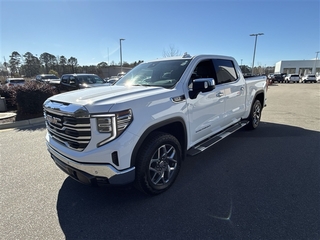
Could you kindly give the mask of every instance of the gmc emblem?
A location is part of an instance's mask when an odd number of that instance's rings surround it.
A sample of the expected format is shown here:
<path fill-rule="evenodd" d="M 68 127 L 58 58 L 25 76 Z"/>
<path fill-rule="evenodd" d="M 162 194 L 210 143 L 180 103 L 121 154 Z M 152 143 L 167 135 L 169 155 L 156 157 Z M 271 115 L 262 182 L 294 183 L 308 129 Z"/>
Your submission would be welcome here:
<path fill-rule="evenodd" d="M 54 117 L 50 115 L 47 114 L 46 117 L 46 119 L 49 123 L 57 125 L 61 125 L 60 120 L 61 122 L 61 119 L 56 117 Z"/>

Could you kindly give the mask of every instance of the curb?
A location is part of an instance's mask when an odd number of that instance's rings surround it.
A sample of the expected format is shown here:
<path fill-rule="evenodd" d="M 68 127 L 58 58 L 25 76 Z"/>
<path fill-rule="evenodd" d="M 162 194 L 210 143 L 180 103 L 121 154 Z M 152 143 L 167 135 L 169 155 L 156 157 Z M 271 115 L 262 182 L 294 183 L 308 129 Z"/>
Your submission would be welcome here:
<path fill-rule="evenodd" d="M 38 118 L 37 118 L 26 120 L 19 121 L 11 123 L 6 123 L 0 124 L 0 130 L 2 129 L 17 128 L 30 127 L 40 125 L 41 123 L 45 124 L 44 117 L 40 117 Z"/>

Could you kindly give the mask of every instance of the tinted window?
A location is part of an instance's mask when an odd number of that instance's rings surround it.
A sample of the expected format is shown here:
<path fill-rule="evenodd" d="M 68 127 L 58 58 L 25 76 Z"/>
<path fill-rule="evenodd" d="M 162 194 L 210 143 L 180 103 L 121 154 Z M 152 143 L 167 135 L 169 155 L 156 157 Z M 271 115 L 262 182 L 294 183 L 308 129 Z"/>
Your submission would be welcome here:
<path fill-rule="evenodd" d="M 76 82 L 76 81 L 75 77 L 71 76 L 70 77 L 68 83 L 71 84 L 75 84 Z"/>
<path fill-rule="evenodd" d="M 63 83 L 67 83 L 68 81 L 68 76 L 63 76 L 61 82 Z"/>
<path fill-rule="evenodd" d="M 11 83 L 24 83 L 26 81 L 24 80 L 10 80 Z"/>
<path fill-rule="evenodd" d="M 193 80 L 200 78 L 211 78 L 216 79 L 215 71 L 214 70 L 213 61 L 210 59 L 206 60 L 204 60 L 199 63 L 198 64 L 193 71 L 193 72 L 189 81 L 188 85 L 189 89 L 192 89 L 193 87 Z"/>
<path fill-rule="evenodd" d="M 213 62 L 216 75 L 216 83 L 219 84 L 231 82 L 236 81 L 238 78 L 238 76 L 233 63 L 231 60 L 218 59 L 214 59 Z"/>

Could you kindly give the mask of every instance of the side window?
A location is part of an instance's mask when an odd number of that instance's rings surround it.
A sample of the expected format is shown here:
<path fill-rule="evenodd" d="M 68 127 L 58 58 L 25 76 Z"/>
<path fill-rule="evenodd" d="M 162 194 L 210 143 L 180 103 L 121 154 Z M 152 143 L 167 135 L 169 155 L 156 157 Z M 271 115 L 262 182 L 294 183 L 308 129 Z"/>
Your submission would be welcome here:
<path fill-rule="evenodd" d="M 62 83 L 67 84 L 68 82 L 68 76 L 63 76 L 61 80 Z"/>
<path fill-rule="evenodd" d="M 229 60 L 221 59 L 214 59 L 213 61 L 217 79 L 216 77 L 217 84 L 221 84 L 235 81 L 239 78 L 238 77 L 236 70 L 234 66 L 233 61 Z"/>
<path fill-rule="evenodd" d="M 192 90 L 192 84 L 194 79 L 205 78 L 211 78 L 216 79 L 216 75 L 214 69 L 213 63 L 211 59 L 206 60 L 202 61 L 195 67 L 190 80 L 188 85 L 190 90 L 191 88 Z"/>
<path fill-rule="evenodd" d="M 70 76 L 69 83 L 70 84 L 75 84 L 76 82 L 76 78 L 72 76 Z"/>

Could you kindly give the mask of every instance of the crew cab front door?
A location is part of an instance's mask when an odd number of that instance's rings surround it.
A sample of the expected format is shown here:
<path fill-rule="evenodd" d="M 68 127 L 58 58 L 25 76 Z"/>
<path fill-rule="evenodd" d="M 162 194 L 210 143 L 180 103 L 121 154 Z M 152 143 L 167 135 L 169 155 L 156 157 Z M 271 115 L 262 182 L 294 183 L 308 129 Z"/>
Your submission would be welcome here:
<path fill-rule="evenodd" d="M 225 90 L 227 86 L 217 84 L 213 90 L 205 93 L 200 92 L 195 98 L 188 98 L 187 101 L 188 105 L 189 123 L 189 127 L 190 129 L 188 139 L 190 140 L 189 144 L 193 145 L 207 138 L 217 132 L 221 131 L 224 125 L 225 101 Z M 191 92 L 193 80 L 199 78 L 210 78 L 215 79 L 216 77 L 212 59 L 208 59 L 202 61 L 198 63 L 194 70 L 189 82 L 189 88 Z"/>

